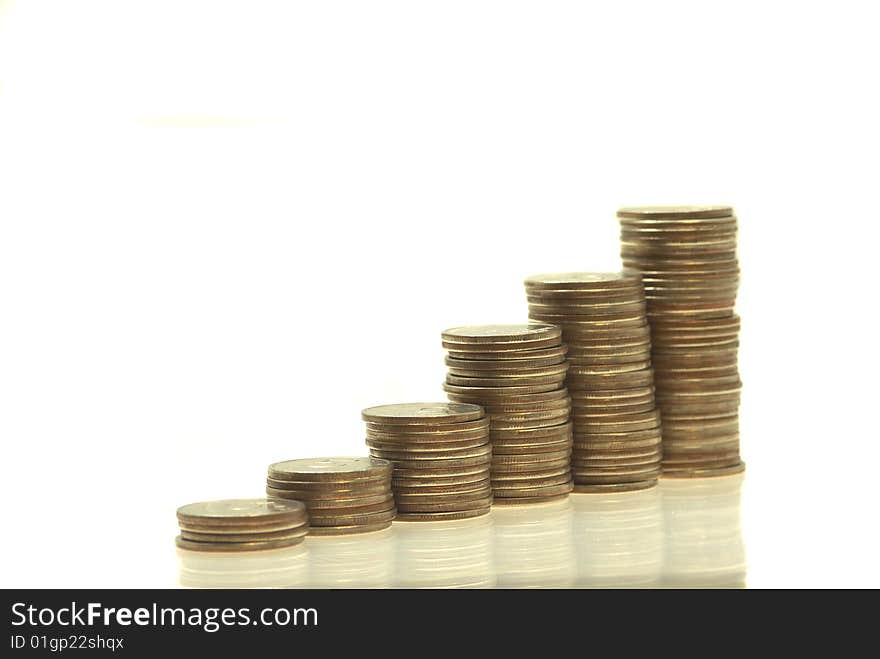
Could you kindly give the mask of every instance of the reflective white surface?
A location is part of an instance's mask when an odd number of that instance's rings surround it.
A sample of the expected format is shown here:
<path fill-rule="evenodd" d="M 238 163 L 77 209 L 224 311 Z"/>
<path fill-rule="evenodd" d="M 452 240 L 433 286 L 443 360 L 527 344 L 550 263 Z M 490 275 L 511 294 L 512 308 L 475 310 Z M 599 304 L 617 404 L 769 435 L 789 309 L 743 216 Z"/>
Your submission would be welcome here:
<path fill-rule="evenodd" d="M 746 586 L 746 557 L 740 522 L 740 499 L 743 475 L 708 479 L 662 480 L 659 487 L 637 492 L 613 494 L 576 494 L 562 501 L 530 506 L 494 506 L 489 516 L 452 522 L 397 522 L 388 530 L 363 535 L 310 537 L 300 546 L 277 551 L 222 555 L 177 550 L 181 585 L 191 587 L 364 588 L 542 588 L 707 587 L 740 588 Z"/>

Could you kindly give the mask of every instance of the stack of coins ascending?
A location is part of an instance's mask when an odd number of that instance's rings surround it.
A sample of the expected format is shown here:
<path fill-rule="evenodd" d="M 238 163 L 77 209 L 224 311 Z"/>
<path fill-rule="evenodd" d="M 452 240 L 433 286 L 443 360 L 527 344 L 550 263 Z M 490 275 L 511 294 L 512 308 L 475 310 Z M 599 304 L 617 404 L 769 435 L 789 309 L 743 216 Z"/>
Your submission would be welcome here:
<path fill-rule="evenodd" d="M 619 273 L 564 273 L 531 276 L 525 280 L 530 319 L 558 324 L 562 329 L 569 364 L 566 383 L 571 400 L 574 441 L 571 463 L 576 492 L 606 492 L 644 489 L 656 485 L 660 471 L 661 447 L 659 412 L 655 407 L 650 351 L 650 335 L 645 315 L 644 293 L 638 277 Z"/>
<path fill-rule="evenodd" d="M 267 494 L 273 497 L 302 501 L 308 509 L 312 535 L 335 535 L 370 532 L 388 528 L 397 514 L 391 489 L 391 464 L 384 460 L 367 457 L 331 457 L 290 460 L 273 464 L 268 467 Z"/>
<path fill-rule="evenodd" d="M 292 546 L 301 543 L 309 530 L 309 521 L 305 506 L 301 502 L 273 499 L 233 499 L 194 503 L 183 506 L 176 511 L 181 534 L 175 540 L 181 549 L 218 552 L 265 550 Z"/>
<path fill-rule="evenodd" d="M 738 354 L 739 319 L 734 310 L 739 278 L 739 267 L 736 255 L 736 219 L 730 207 L 646 207 L 621 209 L 618 213 L 621 229 L 621 251 L 624 267 L 641 274 L 647 298 L 647 313 L 650 324 L 657 400 L 662 413 L 664 446 L 663 473 L 670 476 L 718 475 L 740 471 L 738 411 L 741 385 L 737 364 Z"/>
<path fill-rule="evenodd" d="M 482 408 L 474 404 L 436 403 L 409 403 L 378 406 L 363 410 L 362 417 L 366 424 L 366 442 L 373 456 L 389 460 L 394 466 L 392 484 L 400 521 L 426 521 L 475 517 L 488 513 L 492 502 L 490 478 L 491 447 L 489 443 L 489 423 Z"/>
<path fill-rule="evenodd" d="M 444 387 L 450 400 L 479 404 L 484 408 L 489 419 L 492 444 L 492 488 L 496 504 L 540 503 L 567 496 L 573 488 L 569 463 L 572 439 L 569 420 L 570 402 L 564 383 L 568 366 L 559 328 L 548 324 L 526 323 L 515 325 L 489 325 L 451 328 L 442 333 L 442 342 L 448 353 L 446 360 L 448 374 Z"/>

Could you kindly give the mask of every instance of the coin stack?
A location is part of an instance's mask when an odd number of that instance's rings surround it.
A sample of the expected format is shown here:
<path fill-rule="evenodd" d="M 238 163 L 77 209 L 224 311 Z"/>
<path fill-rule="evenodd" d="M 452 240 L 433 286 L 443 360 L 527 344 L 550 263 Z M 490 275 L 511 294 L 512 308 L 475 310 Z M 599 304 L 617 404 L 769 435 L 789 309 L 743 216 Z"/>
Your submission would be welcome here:
<path fill-rule="evenodd" d="M 745 468 L 740 458 L 738 413 L 741 385 L 737 364 L 740 321 L 734 310 L 739 278 L 739 268 L 736 252 L 737 221 L 731 207 L 661 207 L 623 208 L 617 213 L 621 226 L 621 254 L 625 268 L 641 274 L 647 300 L 647 314 L 651 329 L 656 392 L 663 423 L 663 474 L 670 476 L 697 476 L 735 473 Z"/>
<path fill-rule="evenodd" d="M 409 403 L 378 406 L 363 410 L 362 417 L 366 424 L 366 441 L 372 456 L 390 461 L 393 465 L 392 485 L 398 511 L 398 519 L 406 521 L 431 521 L 476 517 L 488 513 L 492 502 L 490 478 L 491 447 L 489 443 L 489 422 L 482 408 L 476 405 L 438 402 L 434 403 Z"/>
<path fill-rule="evenodd" d="M 525 283 L 530 319 L 560 325 L 569 363 L 566 384 L 571 401 L 574 441 L 571 462 L 576 492 L 601 492 L 639 490 L 656 485 L 660 470 L 661 450 L 660 417 L 655 405 L 650 352 L 650 336 L 645 314 L 644 293 L 638 277 L 621 273 L 578 273 L 537 275 L 527 278 Z"/>
<path fill-rule="evenodd" d="M 570 402 L 564 383 L 568 366 L 560 328 L 549 324 L 526 323 L 510 325 L 488 325 L 450 328 L 442 333 L 442 345 L 448 352 L 446 359 L 448 372 L 444 388 L 450 400 L 482 405 L 489 419 L 492 448 L 492 487 L 495 504 L 539 503 L 567 497 L 573 487 L 569 463 L 572 441 L 571 426 L 569 422 Z"/>
<path fill-rule="evenodd" d="M 330 457 L 299 459 L 275 463 L 269 466 L 266 491 L 269 496 L 303 502 L 308 510 L 311 527 L 309 535 L 324 536 L 377 531 L 389 527 L 396 514 L 391 485 L 391 464 L 385 460 L 368 457 Z"/>
<path fill-rule="evenodd" d="M 272 499 L 234 499 L 194 503 L 180 507 L 176 512 L 181 533 L 176 540 L 178 547 L 189 550 L 216 552 L 235 552 L 274 549 L 293 546 L 302 542 L 309 529 L 309 520 L 305 506 L 301 502 Z"/>

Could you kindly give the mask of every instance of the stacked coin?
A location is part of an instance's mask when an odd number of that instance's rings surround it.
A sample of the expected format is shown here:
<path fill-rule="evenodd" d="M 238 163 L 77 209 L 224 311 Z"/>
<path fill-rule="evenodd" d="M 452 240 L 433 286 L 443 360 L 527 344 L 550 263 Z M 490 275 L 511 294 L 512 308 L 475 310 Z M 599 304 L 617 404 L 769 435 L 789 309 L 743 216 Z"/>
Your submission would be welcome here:
<path fill-rule="evenodd" d="M 723 475 L 744 469 L 740 459 L 738 413 L 741 385 L 738 369 L 738 351 L 739 319 L 734 310 L 739 278 L 739 267 L 736 255 L 737 221 L 730 206 L 712 207 L 653 207 L 620 209 L 617 214 L 621 225 L 621 251 L 624 267 L 641 274 L 647 300 L 647 314 L 651 328 L 656 394 L 662 414 L 664 447 L 663 474 L 671 476 Z"/>
<path fill-rule="evenodd" d="M 266 491 L 270 496 L 301 501 L 308 509 L 312 535 L 335 535 L 370 532 L 388 528 L 396 515 L 396 511 L 391 486 L 391 465 L 388 461 L 369 457 L 332 457 L 290 460 L 269 465 Z"/>
<path fill-rule="evenodd" d="M 650 351 L 650 336 L 645 314 L 644 292 L 638 277 L 617 273 L 578 273 L 536 275 L 526 278 L 525 285 L 531 319 L 560 325 L 567 349 L 568 368 L 566 384 L 571 401 L 574 442 L 571 462 L 576 492 L 602 492 L 644 489 L 656 485 L 660 469 L 661 449 L 659 413 L 655 406 Z"/>
<path fill-rule="evenodd" d="M 372 456 L 390 461 L 393 465 L 392 485 L 400 519 L 410 521 L 429 521 L 475 517 L 488 513 L 492 502 L 490 478 L 491 447 L 489 443 L 489 423 L 482 408 L 475 404 L 439 403 L 409 403 L 378 406 L 363 410 L 362 417 L 366 424 L 366 441 Z"/>
<path fill-rule="evenodd" d="M 444 388 L 451 401 L 479 404 L 484 408 L 489 420 L 492 445 L 492 487 L 495 504 L 540 503 L 568 496 L 573 487 L 569 462 L 572 438 L 569 420 L 570 402 L 564 383 L 568 366 L 560 329 L 553 325 L 537 323 L 489 325 L 450 328 L 442 333 L 442 342 L 448 353 L 446 360 L 448 374 Z"/>
<path fill-rule="evenodd" d="M 181 534 L 175 540 L 181 549 L 216 552 L 248 551 L 274 549 L 300 544 L 309 530 L 309 521 L 305 506 L 301 502 L 272 499 L 233 499 L 194 503 L 183 506 L 176 511 Z"/>

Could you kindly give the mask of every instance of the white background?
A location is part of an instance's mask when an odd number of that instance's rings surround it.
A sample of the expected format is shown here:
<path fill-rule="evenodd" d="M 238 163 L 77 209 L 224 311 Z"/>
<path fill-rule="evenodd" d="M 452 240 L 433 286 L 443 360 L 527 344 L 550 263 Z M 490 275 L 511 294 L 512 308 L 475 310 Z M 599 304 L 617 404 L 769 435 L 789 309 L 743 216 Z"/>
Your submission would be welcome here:
<path fill-rule="evenodd" d="M 0 426 L 3 507 L 2 586 L 173 586 L 175 507 L 194 500 L 261 495 L 266 465 L 289 457 L 364 453 L 360 409 L 375 403 L 443 399 L 440 330 L 458 324 L 515 321 L 526 317 L 522 277 L 540 271 L 617 269 L 616 207 L 624 204 L 730 203 L 740 218 L 742 349 L 742 450 L 748 466 L 742 515 L 751 586 L 880 586 L 877 557 L 878 387 L 876 284 L 880 134 L 877 74 L 880 49 L 871 2 L 414 2 L 27 1 L 0 3 Z"/>

